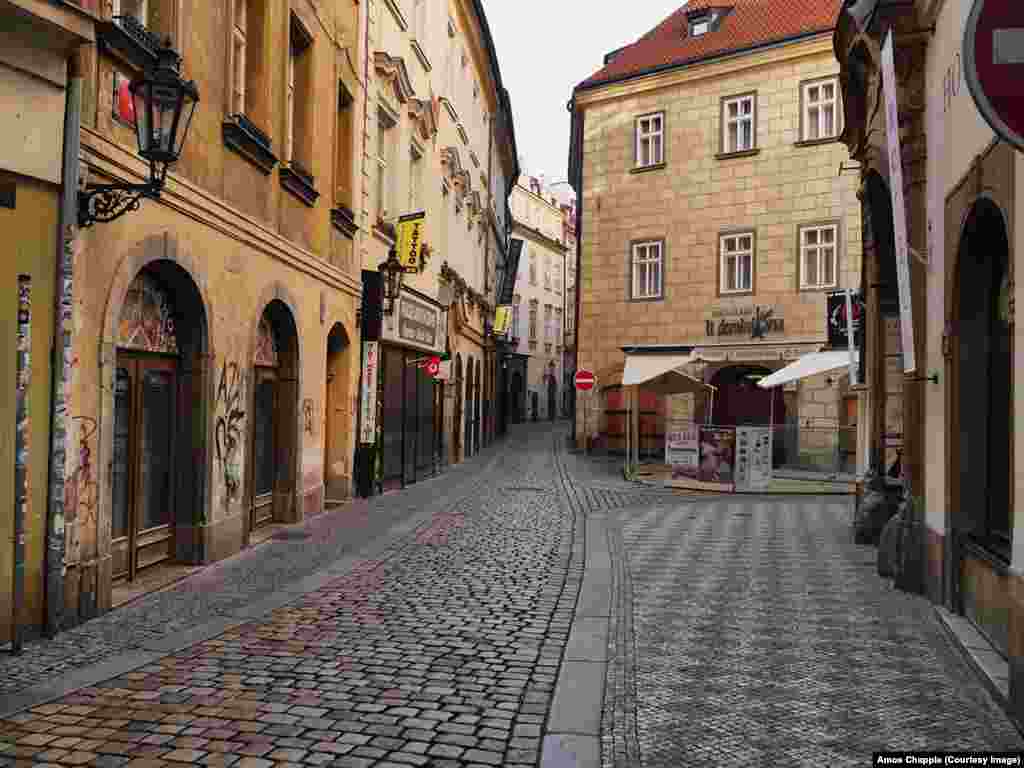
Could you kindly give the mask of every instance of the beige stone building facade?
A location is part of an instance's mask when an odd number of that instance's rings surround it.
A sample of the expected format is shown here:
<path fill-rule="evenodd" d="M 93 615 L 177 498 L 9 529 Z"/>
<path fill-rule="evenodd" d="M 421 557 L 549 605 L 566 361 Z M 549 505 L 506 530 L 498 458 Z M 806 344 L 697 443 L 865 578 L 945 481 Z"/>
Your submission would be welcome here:
<path fill-rule="evenodd" d="M 378 487 L 399 487 L 435 474 L 473 454 L 494 439 L 498 427 L 499 356 L 492 333 L 497 289 L 504 271 L 509 232 L 508 196 L 518 172 L 509 96 L 503 85 L 491 34 L 481 5 L 474 0 L 379 0 L 369 5 L 370 74 L 363 165 L 365 172 L 358 213 L 369 235 L 359 245 L 361 268 L 374 273 L 396 243 L 395 225 L 406 213 L 425 212 L 423 238 L 431 249 L 414 274 L 404 274 L 402 292 L 392 313 L 383 317 L 380 379 L 376 383 L 380 405 L 375 450 L 380 457 Z M 431 356 L 448 358 L 447 379 L 438 381 L 417 364 Z"/>
<path fill-rule="evenodd" d="M 513 218 L 513 237 L 523 240 L 514 298 L 511 336 L 514 340 L 514 351 L 525 363 L 525 379 L 521 370 L 514 373 L 510 383 L 511 398 L 519 420 L 553 420 L 562 417 L 565 385 L 564 368 L 565 286 L 568 249 L 564 239 L 563 214 L 556 200 L 537 177 L 521 176 L 512 191 L 510 206 Z"/>
<path fill-rule="evenodd" d="M 755 387 L 756 379 L 827 343 L 826 296 L 829 291 L 861 287 L 861 226 L 855 176 L 844 170 L 848 149 L 838 141 L 842 128 L 837 64 L 830 36 L 838 2 L 803 19 L 792 9 L 780 8 L 780 27 L 769 34 L 758 20 L 762 9 L 742 2 L 727 10 L 706 2 L 690 2 L 638 42 L 606 56 L 605 67 L 574 90 L 570 177 L 579 195 L 579 292 L 578 367 L 598 374 L 598 399 L 587 423 L 582 406 L 577 409 L 576 439 L 596 436 L 612 448 L 622 448 L 625 428 L 620 384 L 626 351 L 637 353 L 693 352 L 699 359 L 685 370 L 716 388 L 714 396 L 666 398 L 641 392 L 641 447 L 655 454 L 662 450 L 666 422 L 694 420 L 724 425 L 784 423 L 789 463 L 832 464 L 853 471 L 857 401 L 844 376 L 816 377 L 771 394 Z"/>

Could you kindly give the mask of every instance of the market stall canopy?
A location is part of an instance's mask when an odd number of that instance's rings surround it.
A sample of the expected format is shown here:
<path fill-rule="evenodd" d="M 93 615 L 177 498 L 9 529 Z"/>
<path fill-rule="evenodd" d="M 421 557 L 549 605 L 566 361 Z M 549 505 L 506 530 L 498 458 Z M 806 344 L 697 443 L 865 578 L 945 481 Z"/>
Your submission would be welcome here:
<path fill-rule="evenodd" d="M 694 356 L 690 353 L 684 354 L 627 354 L 625 364 L 622 381 L 622 386 L 629 386 L 643 384 L 667 372 L 694 361 Z"/>
<path fill-rule="evenodd" d="M 758 381 L 758 386 L 765 388 L 770 388 L 793 381 L 828 372 L 845 368 L 849 365 L 851 357 L 851 350 L 842 350 L 813 353 L 805 355 L 794 362 Z M 857 351 L 853 350 L 852 354 L 856 357 Z"/>

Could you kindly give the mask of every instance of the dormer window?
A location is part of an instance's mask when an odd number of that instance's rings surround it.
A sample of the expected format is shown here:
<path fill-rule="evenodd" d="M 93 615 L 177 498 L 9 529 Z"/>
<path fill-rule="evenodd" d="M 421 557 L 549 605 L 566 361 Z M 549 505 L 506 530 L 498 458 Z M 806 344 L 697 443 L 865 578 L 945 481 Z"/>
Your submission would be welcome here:
<path fill-rule="evenodd" d="M 690 36 L 695 37 L 706 34 L 710 29 L 713 19 L 712 13 L 705 13 L 693 17 L 689 19 L 689 32 Z"/>

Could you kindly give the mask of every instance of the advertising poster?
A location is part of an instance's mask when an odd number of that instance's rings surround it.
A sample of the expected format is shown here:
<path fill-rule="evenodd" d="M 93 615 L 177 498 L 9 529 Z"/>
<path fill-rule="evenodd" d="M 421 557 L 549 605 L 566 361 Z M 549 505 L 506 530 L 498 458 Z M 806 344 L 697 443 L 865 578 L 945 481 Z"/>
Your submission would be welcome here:
<path fill-rule="evenodd" d="M 399 259 L 405 271 L 415 273 L 419 271 L 422 257 L 424 227 L 426 215 L 423 211 L 401 216 L 398 221 L 398 251 Z"/>
<path fill-rule="evenodd" d="M 364 444 L 376 443 L 377 389 L 379 362 L 379 342 L 363 342 L 363 359 L 361 389 L 361 409 L 360 442 Z"/>
<path fill-rule="evenodd" d="M 700 461 L 698 479 L 705 483 L 714 483 L 732 486 L 735 482 L 736 442 L 736 434 L 735 429 L 701 427 L 700 432 Z"/>
<path fill-rule="evenodd" d="M 666 432 L 666 447 L 665 462 L 671 469 L 671 479 L 687 478 L 694 479 L 698 478 L 699 459 L 699 427 L 695 425 L 689 425 L 681 429 Z"/>
<path fill-rule="evenodd" d="M 768 487 L 772 476 L 771 455 L 771 430 L 766 427 L 737 427 L 736 432 L 736 457 L 735 480 L 737 489 L 746 490 L 763 490 Z"/>

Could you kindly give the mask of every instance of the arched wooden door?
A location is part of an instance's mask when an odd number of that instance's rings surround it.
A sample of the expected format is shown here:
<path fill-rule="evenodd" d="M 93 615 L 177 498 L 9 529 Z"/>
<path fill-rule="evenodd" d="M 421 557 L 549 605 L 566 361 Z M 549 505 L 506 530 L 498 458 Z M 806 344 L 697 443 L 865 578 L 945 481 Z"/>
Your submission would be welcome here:
<path fill-rule="evenodd" d="M 347 333 L 341 324 L 334 324 L 327 341 L 326 400 L 323 442 L 324 446 L 324 468 L 325 498 L 329 501 L 339 501 L 346 498 L 350 491 L 349 450 L 349 436 L 344 429 L 349 422 L 349 412 L 351 377 L 351 358 L 352 350 Z"/>
<path fill-rule="evenodd" d="M 455 361 L 455 401 L 453 417 L 452 438 L 453 462 L 458 463 L 462 458 L 462 442 L 464 399 L 463 391 L 464 381 L 463 365 L 461 355 L 457 353 Z"/>

